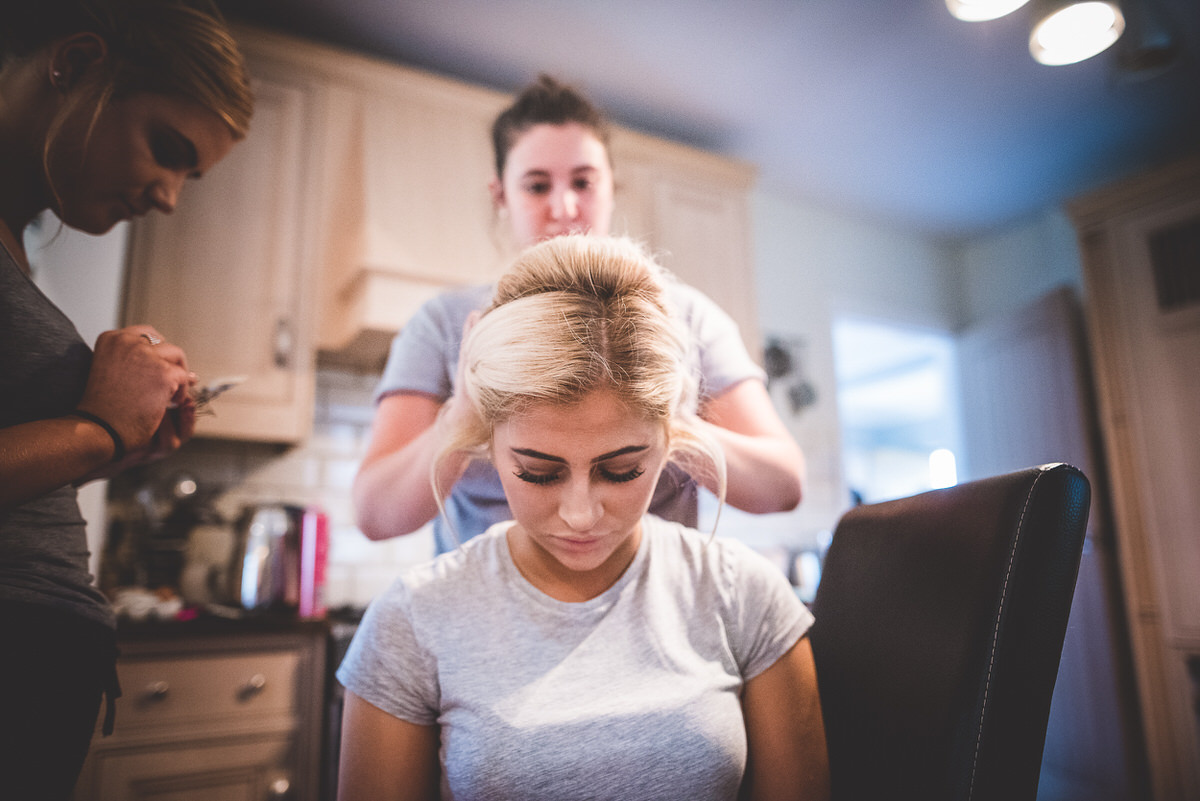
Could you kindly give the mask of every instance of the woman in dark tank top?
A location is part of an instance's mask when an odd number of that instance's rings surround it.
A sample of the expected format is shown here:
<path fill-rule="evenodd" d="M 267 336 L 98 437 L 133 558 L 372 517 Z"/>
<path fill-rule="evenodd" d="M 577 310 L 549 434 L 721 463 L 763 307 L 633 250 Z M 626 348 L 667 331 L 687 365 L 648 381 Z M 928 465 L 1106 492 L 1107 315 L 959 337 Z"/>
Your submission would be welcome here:
<path fill-rule="evenodd" d="M 219 12 L 206 0 L 42 0 L 5 4 L 0 16 L 0 683 L 6 695 L 0 722 L 0 785 L 6 798 L 59 799 L 69 796 L 87 752 L 103 694 L 110 698 L 105 730 L 111 729 L 111 702 L 116 693 L 114 616 L 106 599 L 91 583 L 84 523 L 76 499 L 76 487 L 172 452 L 193 434 L 195 415 L 189 392 L 194 380 L 181 349 L 167 342 L 148 324 L 101 333 L 92 352 L 69 319 L 33 284 L 21 234 L 35 217 L 49 208 L 70 228 L 100 235 L 122 220 L 155 210 L 172 211 L 186 178 L 199 176 L 226 155 L 247 130 L 253 102 L 242 58 Z"/>

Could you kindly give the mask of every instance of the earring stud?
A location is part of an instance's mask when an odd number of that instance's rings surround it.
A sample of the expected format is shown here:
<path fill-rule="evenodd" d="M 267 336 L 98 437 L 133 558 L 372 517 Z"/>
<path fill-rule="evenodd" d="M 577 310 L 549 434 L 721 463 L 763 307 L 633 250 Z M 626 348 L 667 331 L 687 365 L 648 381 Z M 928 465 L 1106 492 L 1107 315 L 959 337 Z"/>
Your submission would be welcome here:
<path fill-rule="evenodd" d="M 51 72 L 51 82 L 54 87 L 58 89 L 63 89 L 64 73 L 60 70 L 56 69 Z"/>

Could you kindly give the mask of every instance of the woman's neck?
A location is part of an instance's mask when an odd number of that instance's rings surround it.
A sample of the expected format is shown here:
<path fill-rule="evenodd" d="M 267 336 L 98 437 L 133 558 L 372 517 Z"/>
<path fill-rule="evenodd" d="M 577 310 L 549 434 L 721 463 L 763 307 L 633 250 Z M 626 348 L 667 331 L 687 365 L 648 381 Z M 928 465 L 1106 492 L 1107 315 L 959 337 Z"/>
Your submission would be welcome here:
<path fill-rule="evenodd" d="M 514 565 L 524 578 L 537 589 L 548 596 L 562 602 L 581 603 L 597 597 L 615 585 L 632 563 L 638 552 L 644 532 L 642 525 L 601 565 L 589 571 L 569 570 L 530 537 L 519 532 L 519 523 L 514 523 L 508 530 L 506 539 Z"/>

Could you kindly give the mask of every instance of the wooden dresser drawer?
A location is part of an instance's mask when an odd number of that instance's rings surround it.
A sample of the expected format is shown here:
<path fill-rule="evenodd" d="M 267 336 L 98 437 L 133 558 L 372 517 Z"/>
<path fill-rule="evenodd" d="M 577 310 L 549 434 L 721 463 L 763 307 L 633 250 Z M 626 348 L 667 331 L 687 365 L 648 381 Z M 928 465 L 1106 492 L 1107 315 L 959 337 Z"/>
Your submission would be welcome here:
<path fill-rule="evenodd" d="M 217 719 L 231 723 L 289 715 L 294 712 L 297 702 L 297 676 L 301 655 L 293 651 L 279 651 L 242 654 L 194 655 L 185 658 L 130 660 L 119 662 L 118 673 L 123 695 L 118 704 L 118 724 L 122 732 L 148 726 L 176 725 L 183 722 Z"/>

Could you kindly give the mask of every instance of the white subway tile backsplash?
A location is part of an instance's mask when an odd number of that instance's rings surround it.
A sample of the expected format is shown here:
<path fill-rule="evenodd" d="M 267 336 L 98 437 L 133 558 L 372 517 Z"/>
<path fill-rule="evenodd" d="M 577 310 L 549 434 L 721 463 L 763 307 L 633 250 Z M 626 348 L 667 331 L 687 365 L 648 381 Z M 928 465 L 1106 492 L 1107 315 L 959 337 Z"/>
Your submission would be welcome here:
<path fill-rule="evenodd" d="M 380 558 L 380 551 L 379 546 L 368 539 L 355 529 L 349 529 L 345 527 L 331 527 L 330 532 L 329 564 L 348 565 L 365 564 Z"/>
<path fill-rule="evenodd" d="M 290 450 L 274 458 L 255 460 L 244 478 L 244 483 L 270 489 L 277 489 L 282 493 L 294 495 L 298 489 L 306 496 L 310 495 L 321 487 L 322 471 L 322 460 L 315 454 L 305 447 L 298 447 Z"/>
<path fill-rule="evenodd" d="M 307 450 L 326 456 L 352 456 L 357 460 L 365 450 L 367 429 L 362 426 L 341 422 L 316 423 L 312 435 L 304 446 Z"/>
<path fill-rule="evenodd" d="M 348 494 L 352 487 L 355 476 L 357 472 L 360 460 L 356 458 L 352 459 L 344 458 L 326 458 L 321 463 L 321 483 L 326 489 L 343 491 Z"/>

